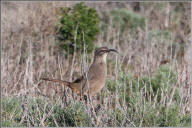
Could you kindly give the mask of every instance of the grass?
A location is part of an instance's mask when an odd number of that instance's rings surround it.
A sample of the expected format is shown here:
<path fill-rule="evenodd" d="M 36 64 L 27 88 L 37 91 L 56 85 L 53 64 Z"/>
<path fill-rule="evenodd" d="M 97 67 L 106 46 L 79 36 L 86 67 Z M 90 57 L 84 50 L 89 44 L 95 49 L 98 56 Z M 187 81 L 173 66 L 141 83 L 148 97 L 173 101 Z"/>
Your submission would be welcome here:
<path fill-rule="evenodd" d="M 74 100 L 70 89 L 66 87 L 65 89 L 57 84 L 49 82 L 41 82 L 39 78 L 44 76 L 66 80 L 73 80 L 86 70 L 92 59 L 93 53 L 87 55 L 86 46 L 84 52 L 75 56 L 70 55 L 68 50 L 63 53 L 59 53 L 55 40 L 56 36 L 54 30 L 56 22 L 59 21 L 58 16 L 60 8 L 54 2 L 47 4 L 39 2 L 37 3 L 9 3 L 3 2 L 2 17 L 2 31 L 5 31 L 2 36 L 3 41 L 2 50 L 2 101 L 1 118 L 3 127 L 11 127 L 15 126 L 22 127 L 26 126 L 45 127 L 54 127 L 58 126 L 63 127 L 71 126 L 94 127 L 135 127 L 151 127 L 156 126 L 177 127 L 187 127 L 191 126 L 190 103 L 191 68 L 189 59 L 191 55 L 190 30 L 190 4 L 184 2 L 174 3 L 153 3 L 145 2 L 131 4 L 119 2 L 112 3 L 108 2 L 97 2 L 93 4 L 89 2 L 84 3 L 89 7 L 93 7 L 98 11 L 100 23 L 100 32 L 94 41 L 95 47 L 106 46 L 110 48 L 115 48 L 120 52 L 119 56 L 110 53 L 107 58 L 108 76 L 105 86 L 101 92 L 100 97 L 100 109 L 94 113 L 95 108 L 90 103 L 86 104 L 82 101 Z M 68 2 L 64 3 L 60 2 L 61 6 L 73 7 L 75 3 Z M 39 93 L 43 93 L 46 97 L 35 95 L 38 84 Z M 7 16 L 8 13 L 12 14 L 14 11 L 14 15 Z M 20 18 L 24 21 L 21 25 Z M 29 7 L 34 11 L 29 11 Z M 73 35 L 71 39 L 73 42 Z"/>
<path fill-rule="evenodd" d="M 131 74 L 127 75 L 121 71 L 119 74 L 118 81 L 119 89 L 114 81 L 109 79 L 106 85 L 109 93 L 108 97 L 104 89 L 101 95 L 101 100 L 105 100 L 105 98 L 109 98 L 108 101 L 101 105 L 101 110 L 94 115 L 93 116 L 93 112 L 82 102 L 76 101 L 72 102 L 71 100 L 67 106 L 63 106 L 62 102 L 59 98 L 54 104 L 48 102 L 46 98 L 42 97 L 35 98 L 29 97 L 24 98 L 20 97 L 6 97 L 8 98 L 3 97 L 2 102 L 2 126 L 46 126 L 53 127 L 58 126 L 62 127 L 66 126 L 73 127 L 77 126 L 82 127 L 86 127 L 97 126 L 97 122 L 99 126 L 113 126 L 117 127 L 124 126 L 141 126 L 145 127 L 152 126 L 167 127 L 186 126 L 190 126 L 191 122 L 190 114 L 182 114 L 182 107 L 180 104 L 181 101 L 182 103 L 180 91 L 176 86 L 176 90 L 172 96 L 168 95 L 172 92 L 176 82 L 176 72 L 170 69 L 169 65 L 162 65 L 153 77 L 148 77 L 144 76 L 136 80 Z M 116 96 L 115 98 L 116 89 L 118 89 L 118 99 L 119 105 L 117 105 Z M 106 109 L 105 105 L 109 104 L 111 101 L 111 106 L 110 104 Z M 24 121 L 21 121 L 23 117 Z M 26 115 L 23 113 L 27 112 Z"/>

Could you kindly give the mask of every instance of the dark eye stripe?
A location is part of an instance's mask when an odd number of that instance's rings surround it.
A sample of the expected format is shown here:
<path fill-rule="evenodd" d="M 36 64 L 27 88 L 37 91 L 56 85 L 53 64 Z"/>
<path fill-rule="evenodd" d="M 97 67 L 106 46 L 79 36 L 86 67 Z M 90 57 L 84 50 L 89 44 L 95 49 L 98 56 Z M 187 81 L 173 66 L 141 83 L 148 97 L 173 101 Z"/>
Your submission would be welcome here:
<path fill-rule="evenodd" d="M 100 51 L 104 53 L 108 51 L 106 50 L 102 50 L 103 51 Z"/>
<path fill-rule="evenodd" d="M 102 56 L 101 55 L 103 54 L 109 51 L 107 50 L 109 49 L 103 49 L 98 51 L 97 50 L 96 55 Z"/>
<path fill-rule="evenodd" d="M 104 51 L 102 51 L 98 54 L 101 55 L 107 52 L 106 50 Z"/>

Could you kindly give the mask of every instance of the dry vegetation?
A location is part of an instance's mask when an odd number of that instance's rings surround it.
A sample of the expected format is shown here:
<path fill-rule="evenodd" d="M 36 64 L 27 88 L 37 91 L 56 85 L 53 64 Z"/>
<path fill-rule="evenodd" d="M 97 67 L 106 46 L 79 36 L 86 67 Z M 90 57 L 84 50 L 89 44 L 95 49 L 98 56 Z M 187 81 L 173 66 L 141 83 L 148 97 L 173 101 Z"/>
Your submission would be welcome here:
<path fill-rule="evenodd" d="M 93 52 L 89 54 L 67 54 L 60 51 L 57 46 L 55 40 L 56 33 L 54 28 L 59 22 L 60 7 L 73 7 L 77 2 L 2 2 L 2 40 L 1 63 L 1 84 L 2 104 L 1 117 L 3 126 L 191 126 L 190 103 L 190 99 L 192 79 L 191 74 L 191 62 L 192 48 L 190 43 L 191 27 L 191 7 L 190 3 L 174 3 L 162 2 L 150 3 L 146 2 L 142 3 L 128 2 L 90 2 L 84 3 L 89 7 L 94 8 L 98 11 L 100 18 L 100 31 L 97 38 L 94 42 L 95 46 L 107 46 L 111 48 L 116 48 L 120 52 L 120 56 L 108 55 L 108 79 L 105 86 L 100 95 L 100 108 L 97 112 L 93 111 L 96 107 L 90 103 L 86 106 L 84 102 L 77 100 L 77 96 L 71 92 L 69 88 L 63 87 L 56 83 L 44 82 L 40 80 L 40 76 L 46 76 L 71 81 L 81 75 L 87 68 L 90 65 Z M 97 100 L 93 98 L 93 101 Z"/>

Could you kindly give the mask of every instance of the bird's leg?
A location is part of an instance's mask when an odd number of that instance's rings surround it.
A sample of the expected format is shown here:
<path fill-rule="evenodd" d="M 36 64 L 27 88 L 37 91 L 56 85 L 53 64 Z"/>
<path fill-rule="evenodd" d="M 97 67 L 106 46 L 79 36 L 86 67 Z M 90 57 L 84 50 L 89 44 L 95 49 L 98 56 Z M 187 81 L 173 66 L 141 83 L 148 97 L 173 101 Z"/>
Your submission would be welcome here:
<path fill-rule="evenodd" d="M 100 100 L 100 95 L 97 95 L 97 96 L 94 103 L 95 108 L 95 112 L 98 112 L 101 107 Z"/>
<path fill-rule="evenodd" d="M 88 106 L 87 97 L 87 95 L 84 95 L 83 98 L 85 102 L 86 108 Z"/>
<path fill-rule="evenodd" d="M 80 98 L 80 101 L 83 101 L 84 96 L 82 95 L 82 91 L 80 91 L 80 96 L 79 94 Z M 82 90 L 82 89 L 81 88 L 81 90 Z"/>
<path fill-rule="evenodd" d="M 88 100 L 87 95 L 84 95 L 83 97 L 85 101 L 86 105 L 87 103 L 87 98 Z"/>

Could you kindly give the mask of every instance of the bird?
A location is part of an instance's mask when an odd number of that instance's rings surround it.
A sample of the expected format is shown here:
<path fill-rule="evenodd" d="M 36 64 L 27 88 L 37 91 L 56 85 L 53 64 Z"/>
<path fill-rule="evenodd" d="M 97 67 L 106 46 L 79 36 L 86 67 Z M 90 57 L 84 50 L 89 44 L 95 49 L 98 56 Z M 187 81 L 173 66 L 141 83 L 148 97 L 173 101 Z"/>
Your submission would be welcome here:
<path fill-rule="evenodd" d="M 94 53 L 94 58 L 92 63 L 89 68 L 87 72 L 86 72 L 81 76 L 72 82 L 62 80 L 58 79 L 46 78 L 41 78 L 41 80 L 56 82 L 58 82 L 62 84 L 63 85 L 67 86 L 73 90 L 77 95 L 85 96 L 90 95 L 88 96 L 93 96 L 100 92 L 102 89 L 104 87 L 107 76 L 107 66 L 106 61 L 108 53 L 112 52 L 119 53 L 118 51 L 114 49 L 110 49 L 106 47 L 101 47 L 97 49 L 96 49 Z"/>

